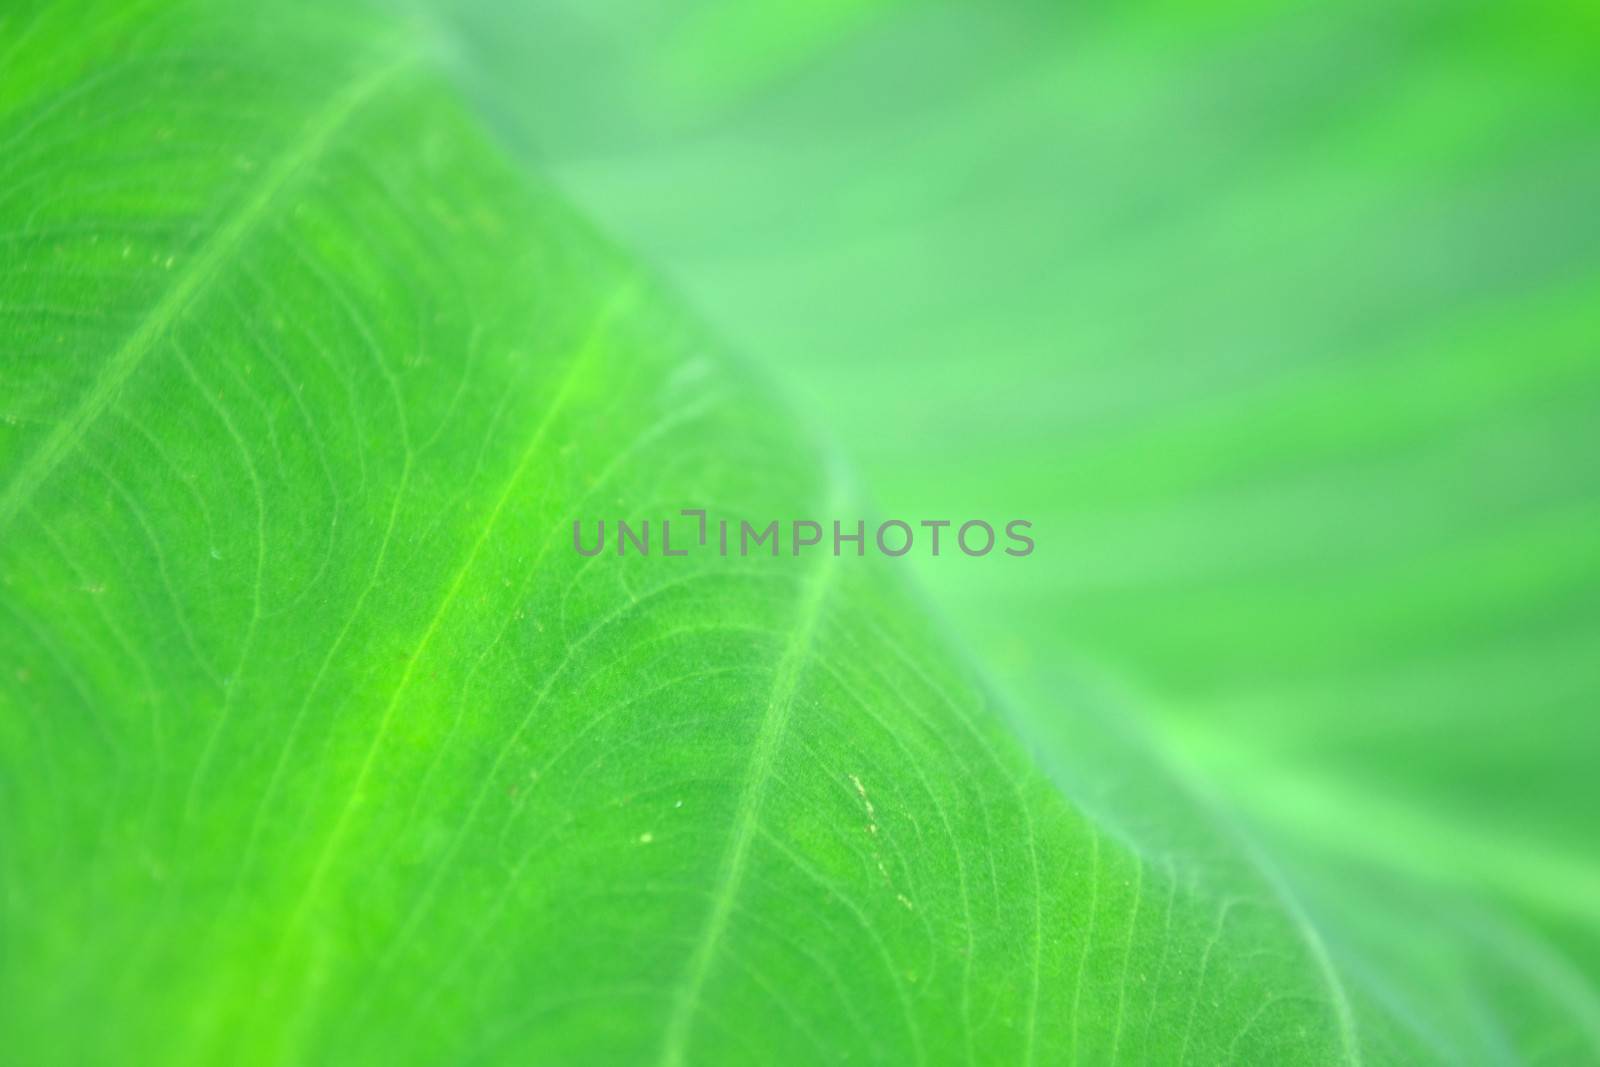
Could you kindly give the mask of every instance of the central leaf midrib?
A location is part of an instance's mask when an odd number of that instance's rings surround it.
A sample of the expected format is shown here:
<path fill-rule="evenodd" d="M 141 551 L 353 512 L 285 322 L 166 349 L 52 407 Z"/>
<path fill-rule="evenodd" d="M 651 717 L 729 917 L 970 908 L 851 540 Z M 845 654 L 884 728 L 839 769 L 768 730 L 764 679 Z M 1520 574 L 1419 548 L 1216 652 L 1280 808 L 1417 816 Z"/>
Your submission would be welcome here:
<path fill-rule="evenodd" d="M 684 1063 L 694 1018 L 718 945 L 724 934 L 741 886 L 764 795 L 792 713 L 794 698 L 804 660 L 809 654 L 835 567 L 835 557 L 826 553 L 808 577 L 790 637 L 774 673 L 774 679 L 734 816 L 729 840 L 712 893 L 711 907 L 684 972 L 674 1007 L 665 1029 L 660 1060 L 663 1067 L 679 1067 Z"/>

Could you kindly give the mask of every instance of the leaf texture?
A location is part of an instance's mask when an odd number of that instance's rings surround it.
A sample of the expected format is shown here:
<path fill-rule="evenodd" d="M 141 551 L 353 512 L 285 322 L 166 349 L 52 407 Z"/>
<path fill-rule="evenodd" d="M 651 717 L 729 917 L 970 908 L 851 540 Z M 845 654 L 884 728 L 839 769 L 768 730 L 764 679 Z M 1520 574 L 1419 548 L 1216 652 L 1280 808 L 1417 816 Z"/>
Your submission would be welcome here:
<path fill-rule="evenodd" d="M 1288 882 L 1247 834 L 1145 747 L 1065 689 L 1064 743 L 1101 769 L 1089 791 L 1034 742 L 888 561 L 847 557 L 580 557 L 569 541 L 573 521 L 671 515 L 687 505 L 750 518 L 851 516 L 869 507 L 843 467 L 639 265 L 595 235 L 552 189 L 511 162 L 450 76 L 449 38 L 383 9 L 181 3 L 24 6 L 0 24 L 0 240 L 5 247 L 0 374 L 0 1030 L 18 1063 L 748 1063 L 1363 1062 L 1366 1021 L 1386 1018 L 1379 984 L 1354 988 Z"/>

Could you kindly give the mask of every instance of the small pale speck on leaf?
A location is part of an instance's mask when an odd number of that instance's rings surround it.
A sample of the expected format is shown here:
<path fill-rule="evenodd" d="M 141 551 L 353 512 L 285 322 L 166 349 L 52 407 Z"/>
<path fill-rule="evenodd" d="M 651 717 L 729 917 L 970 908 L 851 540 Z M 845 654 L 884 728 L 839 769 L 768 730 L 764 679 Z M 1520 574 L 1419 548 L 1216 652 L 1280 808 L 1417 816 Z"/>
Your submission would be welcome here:
<path fill-rule="evenodd" d="M 638 840 L 640 844 L 649 844 L 653 842 L 653 834 L 649 832 L 645 832 L 640 835 Z"/>

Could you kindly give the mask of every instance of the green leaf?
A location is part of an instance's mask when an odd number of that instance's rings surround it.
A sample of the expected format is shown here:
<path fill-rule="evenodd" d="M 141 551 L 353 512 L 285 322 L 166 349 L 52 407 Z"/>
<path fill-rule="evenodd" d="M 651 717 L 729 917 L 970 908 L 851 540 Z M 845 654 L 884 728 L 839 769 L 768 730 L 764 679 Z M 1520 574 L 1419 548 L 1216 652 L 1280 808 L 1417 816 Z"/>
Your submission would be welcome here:
<path fill-rule="evenodd" d="M 1592 1014 L 1585 984 L 1519 941 L 1525 971 L 1489 969 L 1519 1030 L 1498 1035 L 1472 945 L 1431 965 L 1410 953 L 1376 973 L 1360 966 L 1399 938 L 1399 907 L 1321 932 L 1353 878 L 1297 877 L 1075 674 L 1051 674 L 1054 716 L 1004 702 L 891 560 L 830 556 L 579 556 L 570 543 L 573 521 L 674 517 L 685 506 L 751 522 L 874 514 L 842 465 L 636 263 L 595 236 L 551 188 L 508 159 L 478 111 L 515 94 L 457 88 L 465 54 L 442 28 L 382 11 L 180 3 L 28 5 L 0 21 L 0 322 L 0 1027 L 9 1059 L 31 1063 L 1386 1062 L 1580 1052 Z M 1418 990 L 1436 989 L 1467 1036 L 1436 1033 L 1408 1013 Z"/>
<path fill-rule="evenodd" d="M 916 577 L 1012 694 L 1020 723 L 1075 792 L 1122 783 L 1077 737 L 1087 678 L 1118 718 L 1137 717 L 1258 839 L 1288 880 L 1352 990 L 1366 1058 L 1487 1062 L 1600 1057 L 1600 850 L 1596 850 L 1595 699 L 1600 690 L 1596 492 L 1600 216 L 1588 208 L 1600 171 L 1595 21 L 1569 5 L 1469 6 L 1422 4 L 1236 5 L 1119 10 L 1012 3 L 908 3 L 794 72 L 773 66 L 771 90 L 667 112 L 679 31 L 615 17 L 581 53 L 605 57 L 603 77 L 485 3 L 466 20 L 501 84 L 525 87 L 499 118 L 596 217 L 670 271 L 695 304 L 819 413 L 894 515 L 1021 513 L 1037 520 L 1042 548 L 1025 569 L 918 559 Z M 743 51 L 742 20 L 727 17 L 725 49 Z"/>

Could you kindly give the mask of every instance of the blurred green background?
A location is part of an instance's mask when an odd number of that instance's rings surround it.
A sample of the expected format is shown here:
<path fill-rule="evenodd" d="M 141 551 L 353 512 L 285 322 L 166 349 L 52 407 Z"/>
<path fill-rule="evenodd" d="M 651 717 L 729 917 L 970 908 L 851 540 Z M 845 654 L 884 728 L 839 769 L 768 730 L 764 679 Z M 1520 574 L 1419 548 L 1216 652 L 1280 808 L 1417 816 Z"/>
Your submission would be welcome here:
<path fill-rule="evenodd" d="M 843 441 L 887 515 L 1034 519 L 1042 547 L 1031 560 L 917 560 L 918 578 L 1007 680 L 1047 701 L 1064 666 L 1103 673 L 1207 757 L 1265 762 L 1299 788 L 1359 784 L 1363 802 L 1516 827 L 1524 848 L 1579 846 L 1593 829 L 1599 657 L 1596 477 L 1600 462 L 1600 209 L 1600 20 L 1587 5 L 1160 5 L 1137 12 L 1040 4 L 877 3 L 646 5 L 586 3 L 515 19 L 469 10 L 468 37 L 501 61 L 475 76 L 525 81 L 526 110 L 500 114 L 507 134 L 625 243 L 642 250 L 747 357 L 764 363 L 822 428 Z"/>
<path fill-rule="evenodd" d="M 470 4 L 459 15 L 477 79 L 509 143 L 678 286 L 733 347 L 765 366 L 816 425 L 842 442 L 885 514 L 910 518 L 1029 517 L 1039 529 L 1033 558 L 907 560 L 932 602 L 1012 696 L 1018 722 L 1080 789 L 1116 789 L 1080 742 L 1073 718 L 1086 702 L 1150 731 L 1160 747 L 1265 834 L 1327 918 L 1353 917 L 1340 943 L 1371 942 L 1387 974 L 1419 961 L 1417 921 L 1439 927 L 1441 885 L 1510 926 L 1468 936 L 1528 984 L 1551 984 L 1589 1034 L 1600 1033 L 1592 981 L 1599 947 L 1600 565 L 1600 8 L 1575 3 L 1086 4 L 837 2 L 554 5 L 518 14 Z M 503 107 L 508 82 L 526 106 Z"/>

